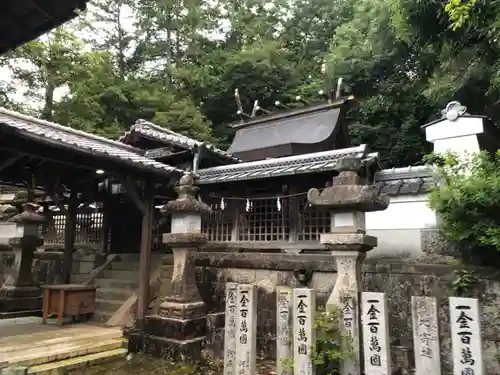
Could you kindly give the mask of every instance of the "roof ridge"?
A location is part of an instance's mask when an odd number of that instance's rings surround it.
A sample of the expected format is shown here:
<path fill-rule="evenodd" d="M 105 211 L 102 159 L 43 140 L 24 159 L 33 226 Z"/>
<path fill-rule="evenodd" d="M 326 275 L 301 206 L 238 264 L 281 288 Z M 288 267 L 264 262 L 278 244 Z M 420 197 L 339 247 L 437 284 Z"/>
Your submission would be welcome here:
<path fill-rule="evenodd" d="M 9 116 L 14 117 L 20 120 L 32 122 L 65 132 L 70 134 L 77 135 L 107 143 L 125 150 L 133 152 L 140 153 L 138 149 L 132 146 L 100 136 L 77 129 L 66 126 L 53 122 L 37 118 L 33 116 L 23 114 L 19 112 L 10 110 L 4 107 L 0 107 L 0 113 Z"/>
<path fill-rule="evenodd" d="M 131 126 L 129 131 L 124 134 L 120 139 L 121 142 L 125 142 L 128 136 L 134 131 L 141 132 L 140 126 L 145 131 L 151 131 L 161 133 L 161 136 L 178 138 L 178 142 L 183 142 L 190 147 L 198 147 L 203 145 L 209 150 L 227 158 L 234 161 L 238 162 L 242 161 L 237 157 L 228 151 L 220 148 L 214 145 L 213 143 L 205 141 L 201 141 L 182 134 L 178 133 L 174 131 L 169 128 L 165 128 L 155 124 L 147 120 L 139 119 Z"/>
<path fill-rule="evenodd" d="M 276 112 L 272 112 L 269 114 L 253 118 L 243 122 L 235 122 L 229 126 L 235 129 L 237 129 L 264 124 L 270 122 L 282 120 L 286 118 L 295 117 L 311 114 L 317 112 L 331 110 L 339 108 L 354 98 L 355 97 L 350 96 L 346 97 L 341 97 L 331 102 L 325 103 L 319 103 L 307 106 L 295 108 L 289 108 L 286 110 Z"/>
<path fill-rule="evenodd" d="M 318 152 L 282 157 L 246 162 L 201 169 L 197 172 L 200 174 L 227 170 L 232 168 L 241 169 L 250 166 L 261 167 L 270 164 L 270 165 L 278 163 L 291 162 L 296 162 L 321 157 L 337 155 L 341 155 L 346 153 L 355 152 L 366 154 L 368 148 L 366 144 L 361 144 L 361 145 L 352 147 Z"/>
<path fill-rule="evenodd" d="M 163 131 L 171 135 L 192 140 L 196 142 L 202 143 L 203 142 L 195 139 L 176 132 L 170 129 L 171 128 L 162 127 L 151 122 L 143 119 L 138 119 L 134 125 L 132 125 L 132 127 L 136 125 L 145 125 L 151 127 L 151 128 L 159 131 Z"/>

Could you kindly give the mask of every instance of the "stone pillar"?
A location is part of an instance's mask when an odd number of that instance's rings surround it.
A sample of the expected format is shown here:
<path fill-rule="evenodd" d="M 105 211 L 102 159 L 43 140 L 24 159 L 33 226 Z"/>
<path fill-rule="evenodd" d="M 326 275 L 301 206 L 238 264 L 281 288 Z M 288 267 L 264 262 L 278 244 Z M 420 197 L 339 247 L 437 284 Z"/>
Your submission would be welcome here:
<path fill-rule="evenodd" d="M 354 354 L 354 359 L 344 361 L 341 365 L 341 375 L 360 375 L 360 332 L 359 309 L 359 294 L 362 290 L 361 273 L 361 268 L 367 252 L 377 245 L 376 237 L 366 235 L 365 220 L 365 212 L 383 210 L 387 208 L 389 203 L 388 197 L 378 193 L 378 189 L 373 185 L 366 185 L 363 177 L 358 174 L 364 166 L 362 160 L 358 158 L 344 158 L 338 162 L 336 169 L 340 174 L 333 178 L 332 185 L 321 192 L 316 189 L 311 189 L 308 193 L 308 200 L 311 205 L 327 207 L 331 210 L 331 229 L 329 233 L 321 234 L 320 242 L 326 245 L 335 258 L 337 266 L 337 280 L 327 303 L 327 307 L 336 307 L 341 309 L 343 318 L 340 328 L 345 336 L 350 336 L 350 340 Z"/>
<path fill-rule="evenodd" d="M 36 212 L 37 205 L 25 204 L 22 213 L 11 217 L 8 221 L 0 222 L 0 244 L 4 247 L 9 247 L 13 250 L 15 257 L 13 266 L 7 270 L 5 280 L 0 290 L 0 313 L 5 313 L 17 311 L 26 311 L 41 310 L 42 299 L 40 286 L 32 279 L 32 270 L 33 254 L 37 247 L 43 245 L 43 240 L 39 235 L 39 228 L 43 223 L 45 218 Z"/>
<path fill-rule="evenodd" d="M 201 216 L 211 211 L 209 207 L 195 198 L 198 190 L 191 174 L 186 174 L 181 179 L 179 185 L 176 189 L 178 195 L 177 199 L 169 202 L 163 207 L 162 212 L 172 214 L 172 232 L 163 234 L 163 242 L 173 249 L 174 264 L 171 289 L 167 296 L 163 296 L 158 315 L 146 317 L 145 327 L 144 348 L 147 353 L 164 357 L 178 358 L 185 361 L 200 359 L 202 352 L 202 345 L 206 336 L 206 307 L 200 295 L 196 282 L 195 256 L 197 249 L 207 241 L 206 234 L 201 234 Z"/>

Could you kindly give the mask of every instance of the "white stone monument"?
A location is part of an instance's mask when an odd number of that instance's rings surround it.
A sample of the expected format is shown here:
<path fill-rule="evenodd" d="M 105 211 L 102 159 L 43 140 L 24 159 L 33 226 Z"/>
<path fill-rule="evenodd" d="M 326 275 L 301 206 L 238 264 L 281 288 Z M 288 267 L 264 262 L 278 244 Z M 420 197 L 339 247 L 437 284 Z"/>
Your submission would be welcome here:
<path fill-rule="evenodd" d="M 236 375 L 236 336 L 237 306 L 237 284 L 229 282 L 230 283 L 226 283 L 226 293 L 225 324 L 224 351 L 224 375 Z"/>
<path fill-rule="evenodd" d="M 412 296 L 412 310 L 413 332 L 415 359 L 416 375 L 441 375 L 441 363 L 439 335 L 438 314 L 436 297 L 422 297 Z"/>
<path fill-rule="evenodd" d="M 361 303 L 362 307 L 361 311 L 362 317 L 363 350 L 364 354 L 365 374 L 374 375 L 391 375 L 391 360 L 389 334 L 387 298 L 384 293 L 364 292 L 361 296 Z"/>
<path fill-rule="evenodd" d="M 237 308 L 236 331 L 236 371 L 237 375 L 256 375 L 256 363 L 257 313 L 257 305 L 256 290 L 254 285 L 242 284 L 237 285 Z"/>
<path fill-rule="evenodd" d="M 454 371 L 454 375 L 484 375 L 484 369 L 482 349 L 482 345 L 479 308 L 477 299 L 469 298 L 449 297 L 450 317 Z"/>
<path fill-rule="evenodd" d="M 294 373 L 296 375 L 314 375 L 315 369 L 312 360 L 312 351 L 316 344 L 316 339 L 315 330 L 313 327 L 316 311 L 316 305 L 315 290 L 306 288 L 293 289 L 293 331 Z"/>
<path fill-rule="evenodd" d="M 293 375 L 292 356 L 292 294 L 292 288 L 284 286 L 278 286 L 276 291 L 277 301 L 277 328 L 276 351 L 276 356 L 277 362 L 276 369 L 276 373 L 280 375 Z"/>

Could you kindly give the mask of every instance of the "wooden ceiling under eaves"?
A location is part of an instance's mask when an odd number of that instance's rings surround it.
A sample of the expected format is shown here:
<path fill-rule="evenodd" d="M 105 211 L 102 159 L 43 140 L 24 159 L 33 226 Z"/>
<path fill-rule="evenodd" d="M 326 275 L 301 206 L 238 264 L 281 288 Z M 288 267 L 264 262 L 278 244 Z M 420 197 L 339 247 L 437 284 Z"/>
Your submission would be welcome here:
<path fill-rule="evenodd" d="M 84 10 L 88 0 L 2 0 L 0 3 L 0 55 L 5 53 L 25 43 L 34 39 L 56 27 L 76 17 L 79 10 Z"/>

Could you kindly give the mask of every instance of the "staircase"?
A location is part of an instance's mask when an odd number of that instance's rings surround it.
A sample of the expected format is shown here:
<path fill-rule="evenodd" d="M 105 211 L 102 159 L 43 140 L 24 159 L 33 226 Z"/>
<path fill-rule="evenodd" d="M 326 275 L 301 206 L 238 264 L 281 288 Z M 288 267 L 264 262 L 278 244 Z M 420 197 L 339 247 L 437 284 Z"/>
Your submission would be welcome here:
<path fill-rule="evenodd" d="M 98 287 L 97 291 L 93 321 L 102 323 L 106 323 L 121 306 L 132 296 L 136 293 L 139 286 L 139 274 L 140 254 L 120 254 L 118 259 L 113 260 L 98 278 L 93 280 L 93 284 Z M 163 272 L 162 277 L 164 281 L 163 289 L 168 288 L 170 284 L 172 271 L 172 267 L 163 267 L 166 272 Z M 155 269 L 155 265 L 159 265 L 161 261 L 161 254 L 155 254 L 153 253 L 151 257 L 151 276 Z"/>
<path fill-rule="evenodd" d="M 91 364 L 110 362 L 120 358 L 124 358 L 127 353 L 127 342 L 122 337 L 122 328 L 107 328 L 94 326 L 87 324 L 82 324 L 60 328 L 53 325 L 40 327 L 40 322 L 34 323 L 30 321 L 24 323 L 21 318 L 16 324 L 25 326 L 27 332 L 19 335 L 0 337 L 0 361 L 10 368 L 0 369 L 1 374 L 21 373 L 28 374 L 41 374 L 45 375 L 56 374 L 62 374 L 69 370 L 85 367 Z M 41 332 L 30 333 L 30 327 L 34 330 L 44 328 Z M 3 334 L 8 334 L 8 327 L 5 325 Z"/>
<path fill-rule="evenodd" d="M 119 260 L 114 260 L 102 274 L 92 282 L 98 287 L 96 299 L 96 309 L 92 320 L 104 323 L 108 321 L 111 317 L 127 300 L 131 296 L 135 293 L 139 285 L 139 254 L 122 254 Z"/>

